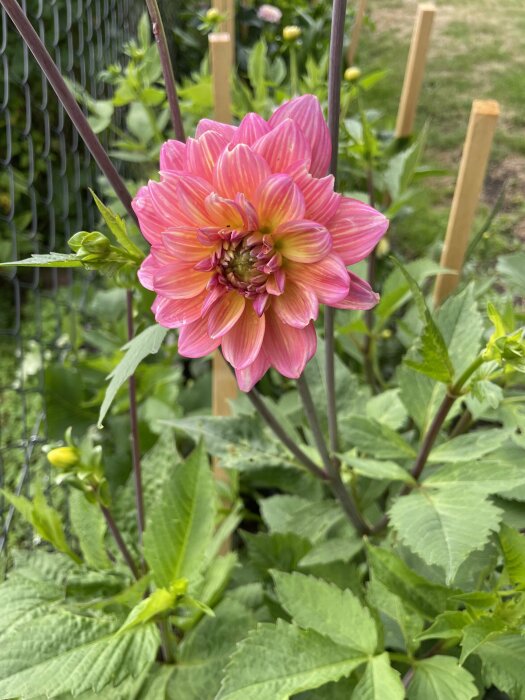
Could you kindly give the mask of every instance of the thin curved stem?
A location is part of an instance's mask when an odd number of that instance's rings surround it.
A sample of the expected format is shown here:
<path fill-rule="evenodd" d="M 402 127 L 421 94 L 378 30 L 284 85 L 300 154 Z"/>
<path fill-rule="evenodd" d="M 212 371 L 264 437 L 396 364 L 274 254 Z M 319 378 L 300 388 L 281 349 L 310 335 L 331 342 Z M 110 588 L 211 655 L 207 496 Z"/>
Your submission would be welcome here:
<path fill-rule="evenodd" d="M 135 579 L 139 580 L 140 576 L 139 571 L 128 548 L 116 523 L 110 511 L 107 507 L 100 505 L 101 510 L 110 531 L 120 552 L 131 571 Z"/>
<path fill-rule="evenodd" d="M 175 134 L 177 140 L 185 142 L 185 135 L 176 88 L 174 69 L 170 54 L 165 31 L 159 6 L 157 0 L 145 0 L 152 24 L 152 28 L 158 48 L 165 84 L 167 97 L 170 110 L 172 124 Z"/>
<path fill-rule="evenodd" d="M 335 498 L 339 501 L 350 521 L 354 526 L 359 534 L 363 535 L 370 533 L 370 528 L 363 518 L 354 500 L 346 488 L 341 478 L 339 464 L 329 455 L 307 381 L 304 374 L 296 381 L 306 415 L 323 462 L 325 469 L 329 476 L 329 483 Z"/>
<path fill-rule="evenodd" d="M 278 421 L 269 410 L 259 393 L 254 388 L 246 395 L 260 415 L 274 433 L 288 449 L 305 468 L 316 477 L 326 481 L 330 476 L 317 466 L 301 449 L 293 439 L 282 427 Z"/>
<path fill-rule="evenodd" d="M 7 13 L 35 58 L 94 159 L 112 187 L 120 200 L 132 218 L 136 220 L 131 204 L 131 196 L 116 169 L 82 111 L 60 72 L 43 43 L 16 0 L 0 0 Z"/>
<path fill-rule="evenodd" d="M 330 167 L 331 174 L 336 177 L 337 173 L 340 109 L 340 98 L 344 28 L 347 0 L 334 0 L 332 14 L 328 87 L 328 125 L 331 139 L 332 149 Z M 325 369 L 327 392 L 327 411 L 330 447 L 333 453 L 338 451 L 338 434 L 335 384 L 334 341 L 334 325 L 335 309 L 326 306 L 324 321 L 325 347 Z"/>

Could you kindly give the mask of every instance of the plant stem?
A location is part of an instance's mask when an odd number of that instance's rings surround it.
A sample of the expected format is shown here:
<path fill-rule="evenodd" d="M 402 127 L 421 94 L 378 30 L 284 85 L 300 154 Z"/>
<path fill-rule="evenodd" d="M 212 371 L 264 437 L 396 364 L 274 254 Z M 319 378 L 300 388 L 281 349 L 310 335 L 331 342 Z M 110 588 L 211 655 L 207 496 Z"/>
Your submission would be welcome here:
<path fill-rule="evenodd" d="M 287 432 L 282 427 L 278 421 L 269 410 L 259 393 L 253 388 L 247 395 L 252 404 L 263 419 L 274 433 L 303 466 L 316 477 L 325 480 L 329 479 L 329 475 L 325 471 L 321 469 L 303 452 L 299 446 Z"/>
<path fill-rule="evenodd" d="M 339 466 L 329 455 L 306 378 L 303 373 L 297 381 L 297 385 L 301 398 L 307 419 L 312 430 L 316 444 L 321 456 L 325 469 L 329 476 L 329 483 L 335 497 L 339 501 L 350 521 L 354 526 L 359 534 L 362 535 L 369 533 L 370 529 L 360 513 L 354 500 L 346 488 L 341 478 Z"/>
<path fill-rule="evenodd" d="M 116 543 L 118 548 L 131 571 L 135 579 L 139 580 L 140 576 L 138 569 L 117 525 L 111 513 L 108 508 L 100 504 L 100 507 L 109 529 Z"/>
<path fill-rule="evenodd" d="M 296 48 L 292 43 L 289 48 L 290 66 L 290 88 L 291 98 L 299 94 L 299 82 L 297 62 L 297 55 Z"/>
<path fill-rule="evenodd" d="M 95 134 L 60 72 L 43 43 L 16 0 L 0 0 L 7 13 L 35 58 L 94 159 L 128 212 L 136 221 L 136 218 L 131 206 L 131 197 L 124 183 L 99 140 Z"/>
<path fill-rule="evenodd" d="M 170 640 L 170 636 L 169 623 L 167 619 L 162 619 L 158 621 L 158 625 L 161 641 L 161 645 L 162 655 L 165 663 L 169 664 L 173 664 L 175 660 L 174 657 Z"/>
<path fill-rule="evenodd" d="M 167 97 L 170 110 L 172 123 L 175 134 L 177 140 L 185 142 L 185 134 L 177 95 L 174 71 L 161 14 L 157 0 L 146 0 L 146 3 L 152 24 L 152 28 L 158 48 L 165 84 Z"/>
<path fill-rule="evenodd" d="M 135 492 L 136 511 L 139 536 L 139 544 L 142 544 L 142 536 L 145 522 L 142 477 L 140 445 L 138 423 L 135 375 L 130 375 L 128 382 L 129 405 L 132 446 L 132 457 Z M 134 337 L 133 306 L 133 291 L 127 290 L 126 300 L 127 312 L 127 329 L 128 341 Z"/>
<path fill-rule="evenodd" d="M 342 54 L 344 29 L 347 0 L 334 0 L 332 14 L 328 86 L 328 124 L 331 140 L 332 149 L 330 167 L 330 171 L 334 178 L 337 176 L 337 167 L 339 135 L 341 78 L 342 70 Z M 338 435 L 336 401 L 335 397 L 334 326 L 335 309 L 326 306 L 324 320 L 325 350 L 325 368 L 327 391 L 327 409 L 330 449 L 334 452 L 338 452 Z"/>

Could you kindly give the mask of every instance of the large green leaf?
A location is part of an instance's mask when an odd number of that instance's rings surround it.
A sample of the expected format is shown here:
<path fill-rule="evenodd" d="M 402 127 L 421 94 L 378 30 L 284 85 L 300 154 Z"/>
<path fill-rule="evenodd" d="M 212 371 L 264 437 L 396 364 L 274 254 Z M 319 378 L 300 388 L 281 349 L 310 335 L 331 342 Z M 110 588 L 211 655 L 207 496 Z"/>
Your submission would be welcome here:
<path fill-rule="evenodd" d="M 69 512 L 71 528 L 79 541 L 79 545 L 85 561 L 90 566 L 97 569 L 106 569 L 112 566 L 105 548 L 104 541 L 106 530 L 106 524 L 98 506 L 89 502 L 81 491 L 71 490 L 69 497 Z"/>
<path fill-rule="evenodd" d="M 479 647 L 492 637 L 496 636 L 505 631 L 506 624 L 499 618 L 494 615 L 493 616 L 485 615 L 485 616 L 470 622 L 470 624 L 466 625 L 462 631 L 460 663 L 463 664 L 469 656 L 477 651 Z"/>
<path fill-rule="evenodd" d="M 144 534 L 144 555 L 152 571 L 155 583 L 159 586 L 168 588 L 179 578 L 194 579 L 202 566 L 205 553 L 213 535 L 216 507 L 216 496 L 214 482 L 204 448 L 200 444 L 184 462 L 177 465 L 171 479 L 165 483 L 164 489 L 155 509 L 148 520 Z"/>
<path fill-rule="evenodd" d="M 429 564 L 436 564 L 446 571 L 447 582 L 451 582 L 464 559 L 471 551 L 482 548 L 493 531 L 497 531 L 503 513 L 494 504 L 480 497 L 479 493 L 453 488 L 448 488 L 435 491 L 428 489 L 399 498 L 390 509 L 390 522 L 407 546 Z"/>
<path fill-rule="evenodd" d="M 335 537 L 314 544 L 313 548 L 298 562 L 301 567 L 305 567 L 332 563 L 340 561 L 345 562 L 349 561 L 359 552 L 363 549 L 363 539 L 356 534 L 353 538 L 349 535 Z"/>
<path fill-rule="evenodd" d="M 17 266 L 32 267 L 44 267 L 61 268 L 82 267 L 82 262 L 77 258 L 76 254 L 70 254 L 51 253 L 47 254 L 33 254 L 30 258 L 18 261 L 0 263 L 0 267 L 13 267 Z"/>
<path fill-rule="evenodd" d="M 459 491 L 467 488 L 478 493 L 490 494 L 517 488 L 525 483 L 525 469 L 518 463 L 513 464 L 490 458 L 476 462 L 461 462 L 457 464 L 449 464 L 435 472 L 424 480 L 424 485 L 434 488 L 455 489 Z"/>
<path fill-rule="evenodd" d="M 165 421 L 165 424 L 181 430 L 189 435 L 196 441 L 203 439 L 208 451 L 219 459 L 222 467 L 243 471 L 262 469 L 268 467 L 297 467 L 294 459 L 264 428 L 259 417 L 242 415 L 230 417 L 193 416 L 181 419 Z"/>
<path fill-rule="evenodd" d="M 277 595 L 282 606 L 301 627 L 314 630 L 329 637 L 334 641 L 362 654 L 371 655 L 375 653 L 378 642 L 376 626 L 371 614 L 349 590 L 342 590 L 331 583 L 295 572 L 291 574 L 275 571 L 271 573 L 274 579 Z"/>
<path fill-rule="evenodd" d="M 297 496 L 281 495 L 275 495 L 261 501 L 260 506 L 262 516 L 271 533 L 292 533 L 316 542 L 323 538 L 329 529 L 342 520 L 343 516 L 340 509 L 334 501 L 321 501 L 313 502 Z"/>
<path fill-rule="evenodd" d="M 381 582 L 389 591 L 398 596 L 410 608 L 429 619 L 433 619 L 446 609 L 448 599 L 452 592 L 443 586 L 430 582 L 413 571 L 392 551 L 369 545 L 367 549 L 367 555 L 372 576 Z"/>
<path fill-rule="evenodd" d="M 352 700 L 404 700 L 405 696 L 405 690 L 400 678 L 399 673 L 391 667 L 388 654 L 384 653 L 374 657 L 368 662 L 364 673 L 357 685 L 352 695 Z"/>
<path fill-rule="evenodd" d="M 482 662 L 482 675 L 487 685 L 493 684 L 499 689 L 509 694 L 512 700 L 525 700 L 525 637 L 520 634 L 503 633 L 490 638 L 481 645 L 475 652 Z"/>
<path fill-rule="evenodd" d="M 411 458 L 415 457 L 415 451 L 398 433 L 387 426 L 376 421 L 359 415 L 350 415 L 341 422 L 341 430 L 349 447 L 354 447 L 366 454 L 379 459 L 402 458 Z"/>
<path fill-rule="evenodd" d="M 184 639 L 179 648 L 177 663 L 168 686 L 168 700 L 213 700 L 219 690 L 221 679 L 229 657 L 235 649 L 235 645 L 243 639 L 255 624 L 255 620 L 250 612 L 239 603 L 232 600 L 225 600 L 215 608 L 216 618 L 205 617 L 199 623 Z"/>
<path fill-rule="evenodd" d="M 109 376 L 110 382 L 106 390 L 105 396 L 99 412 L 98 422 L 98 426 L 101 427 L 104 419 L 120 387 L 131 377 L 142 360 L 150 354 L 156 354 L 159 350 L 166 335 L 169 330 L 158 325 L 154 325 L 147 328 L 126 344 L 123 348 L 126 352 L 122 359 Z"/>
<path fill-rule="evenodd" d="M 346 453 L 341 456 L 342 461 L 353 469 L 354 472 L 370 479 L 378 480 L 399 481 L 407 483 L 414 484 L 415 480 L 408 471 L 400 466 L 396 463 L 388 460 L 376 460 L 368 458 L 360 458 L 356 457 L 351 453 Z"/>
<path fill-rule="evenodd" d="M 0 636 L 0 698 L 32 698 L 44 695 L 52 697 L 69 692 L 76 695 L 90 690 L 97 692 L 110 684 L 116 686 L 129 677 L 137 676 L 154 660 L 158 646 L 158 636 L 155 628 L 151 626 L 141 628 L 117 636 L 113 634 L 119 622 L 114 618 L 93 618 L 83 615 L 77 615 L 57 606 L 48 606 L 45 612 L 26 622 L 9 627 Z"/>
<path fill-rule="evenodd" d="M 269 578 L 269 570 L 274 569 L 291 572 L 296 569 L 300 560 L 311 550 L 312 546 L 308 539 L 299 536 L 293 533 L 276 533 L 270 534 L 259 532 L 258 534 L 242 533 L 242 537 L 245 541 L 248 554 L 249 562 L 264 578 Z"/>
<path fill-rule="evenodd" d="M 478 696 L 478 691 L 471 674 L 460 666 L 454 657 L 442 656 L 439 655 L 417 662 L 413 678 L 408 687 L 407 696 L 409 700 L 457 700 L 470 700 Z"/>
<path fill-rule="evenodd" d="M 503 444 L 511 435 L 512 431 L 505 429 L 494 429 L 490 430 L 481 430 L 458 436 L 441 444 L 432 450 L 427 461 L 436 463 L 445 462 L 471 461 L 479 458 L 495 450 Z"/>
<path fill-rule="evenodd" d="M 313 689 L 347 675 L 366 660 L 366 656 L 356 654 L 352 651 L 311 630 L 304 630 L 279 620 L 276 625 L 261 624 L 240 644 L 227 668 L 225 678 L 216 700 L 288 700 L 290 696 L 303 690 Z"/>
<path fill-rule="evenodd" d="M 0 638 L 11 628 L 18 626 L 23 627 L 33 619 L 45 613 L 49 604 L 61 600 L 64 595 L 63 587 L 53 583 L 35 580 L 22 575 L 15 571 L 6 582 L 0 585 Z"/>
<path fill-rule="evenodd" d="M 525 587 L 525 537 L 518 531 L 502 523 L 499 535 L 500 544 L 503 552 L 506 571 L 512 583 L 521 587 Z"/>

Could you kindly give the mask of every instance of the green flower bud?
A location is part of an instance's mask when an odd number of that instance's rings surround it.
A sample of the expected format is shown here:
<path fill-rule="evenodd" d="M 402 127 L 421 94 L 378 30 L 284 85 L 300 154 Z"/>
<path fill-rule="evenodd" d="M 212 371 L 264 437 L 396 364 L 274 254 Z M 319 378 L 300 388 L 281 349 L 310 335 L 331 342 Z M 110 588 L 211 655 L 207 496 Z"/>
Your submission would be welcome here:
<path fill-rule="evenodd" d="M 71 469 L 79 464 L 80 456 L 78 449 L 75 447 L 65 446 L 50 450 L 47 455 L 48 460 L 52 466 L 58 469 Z"/>
<path fill-rule="evenodd" d="M 76 234 L 71 238 L 69 239 L 68 244 L 73 251 L 80 257 L 96 255 L 101 256 L 106 255 L 109 251 L 111 245 L 109 239 L 104 235 L 98 231 L 90 232 L 83 231 Z"/>
<path fill-rule="evenodd" d="M 298 39 L 302 35 L 302 31 L 299 26 L 293 25 L 289 25 L 283 28 L 283 36 L 284 40 L 292 42 Z"/>
<path fill-rule="evenodd" d="M 360 69 L 356 66 L 351 66 L 346 69 L 344 73 L 344 77 L 345 81 L 351 82 L 359 80 L 362 74 Z"/>
<path fill-rule="evenodd" d="M 221 14 L 217 8 L 212 7 L 207 11 L 205 16 L 207 21 L 211 23 L 218 22 L 221 18 Z"/>

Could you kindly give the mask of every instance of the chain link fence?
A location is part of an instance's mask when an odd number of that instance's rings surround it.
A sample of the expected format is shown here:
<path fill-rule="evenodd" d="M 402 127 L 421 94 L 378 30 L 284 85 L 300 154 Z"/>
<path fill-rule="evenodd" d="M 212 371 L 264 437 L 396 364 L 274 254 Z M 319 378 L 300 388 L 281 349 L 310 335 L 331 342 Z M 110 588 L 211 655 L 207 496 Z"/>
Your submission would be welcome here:
<path fill-rule="evenodd" d="M 2 83 L 0 87 L 0 261 L 22 259 L 36 253 L 65 250 L 67 239 L 76 231 L 94 229 L 96 215 L 88 188 L 94 186 L 98 173 L 95 164 L 33 58 L 2 8 L 0 12 L 0 52 Z M 31 470 L 42 457 L 40 445 L 46 442 L 45 365 L 52 353 L 60 353 L 61 346 L 71 342 L 72 317 L 81 308 L 85 285 L 76 282 L 71 270 L 15 268 L 0 272 L 0 486 L 19 494 L 27 491 Z M 122 45 L 134 34 L 144 4 L 139 0 L 21 0 L 21 5 L 65 76 L 98 99 L 107 95 L 108 87 L 96 78 L 102 69 L 121 58 Z M 14 512 L 0 499 L 0 554 L 5 550 Z"/>

